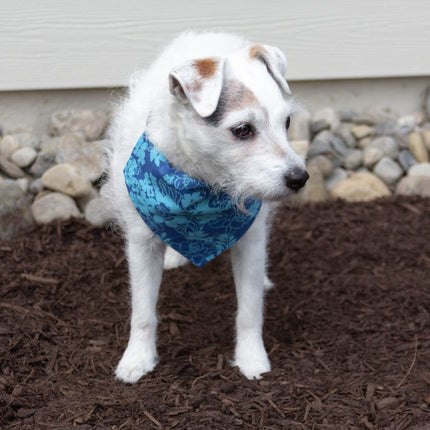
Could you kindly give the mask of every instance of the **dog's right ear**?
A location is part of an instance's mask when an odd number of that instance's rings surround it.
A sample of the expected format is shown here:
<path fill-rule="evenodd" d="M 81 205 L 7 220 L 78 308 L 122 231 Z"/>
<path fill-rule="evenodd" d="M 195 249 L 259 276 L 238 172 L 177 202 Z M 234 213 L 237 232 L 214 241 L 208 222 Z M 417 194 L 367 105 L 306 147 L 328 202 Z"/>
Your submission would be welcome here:
<path fill-rule="evenodd" d="M 213 114 L 216 110 L 222 89 L 223 83 L 223 72 L 224 60 L 217 58 L 206 58 L 208 59 L 193 60 L 172 71 L 169 76 L 169 83 L 170 91 L 181 103 L 186 104 L 189 102 L 197 113 L 204 118 Z"/>

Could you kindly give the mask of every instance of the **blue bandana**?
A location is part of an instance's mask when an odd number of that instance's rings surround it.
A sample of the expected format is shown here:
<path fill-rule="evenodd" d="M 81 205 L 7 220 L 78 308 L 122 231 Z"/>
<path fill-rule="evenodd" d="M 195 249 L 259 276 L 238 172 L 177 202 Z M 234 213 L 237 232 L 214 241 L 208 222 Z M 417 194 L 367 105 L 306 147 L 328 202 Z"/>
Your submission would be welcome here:
<path fill-rule="evenodd" d="M 252 224 L 260 210 L 261 202 L 253 199 L 246 199 L 244 203 L 245 210 L 238 209 L 234 200 L 225 192 L 215 192 L 211 186 L 192 177 L 177 169 L 171 167 L 167 159 L 153 146 L 144 133 L 139 139 L 133 150 L 124 170 L 125 181 L 131 200 L 145 223 L 161 240 L 184 256 L 199 268 L 226 250 L 242 237 Z"/>

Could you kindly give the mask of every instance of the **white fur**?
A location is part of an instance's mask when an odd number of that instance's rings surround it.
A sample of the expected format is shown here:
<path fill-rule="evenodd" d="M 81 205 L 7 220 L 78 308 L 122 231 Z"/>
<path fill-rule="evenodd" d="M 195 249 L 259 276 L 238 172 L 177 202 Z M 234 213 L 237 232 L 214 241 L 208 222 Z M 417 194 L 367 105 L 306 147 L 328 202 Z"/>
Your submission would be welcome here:
<path fill-rule="evenodd" d="M 123 169 L 138 138 L 145 131 L 152 142 L 169 160 L 172 165 L 199 179 L 228 192 L 235 198 L 250 196 L 261 199 L 264 203 L 256 220 L 246 234 L 232 248 L 232 262 L 238 302 L 236 325 L 237 337 L 234 362 L 247 378 L 260 378 L 263 373 L 270 370 L 270 363 L 262 339 L 264 290 L 273 286 L 266 275 L 266 249 L 268 216 L 272 202 L 294 193 L 285 184 L 285 178 L 294 171 L 304 171 L 304 162 L 293 150 L 288 142 L 285 120 L 294 110 L 287 83 L 283 81 L 286 65 L 285 57 L 277 48 L 265 46 L 261 58 L 249 56 L 251 43 L 237 36 L 219 33 L 185 33 L 173 41 L 150 67 L 134 76 L 127 97 L 117 111 L 110 132 L 110 160 L 109 179 L 104 188 L 104 195 L 110 198 L 118 220 L 124 231 L 126 239 L 132 301 L 131 329 L 129 343 L 116 371 L 117 378 L 125 382 L 134 382 L 153 369 L 157 361 L 156 344 L 156 305 L 163 267 L 171 268 L 186 264 L 186 259 L 169 248 L 164 257 L 165 245 L 152 233 L 139 216 L 128 195 L 123 176 Z M 205 120 L 217 107 L 220 90 L 224 83 L 233 80 L 246 86 L 253 94 L 257 102 L 226 112 L 216 126 Z M 218 68 L 210 83 L 196 72 L 192 61 L 206 58 L 217 59 Z M 231 128 L 246 121 L 252 122 L 258 132 L 252 139 L 241 141 L 231 133 Z M 195 81 L 202 85 L 189 86 Z"/>

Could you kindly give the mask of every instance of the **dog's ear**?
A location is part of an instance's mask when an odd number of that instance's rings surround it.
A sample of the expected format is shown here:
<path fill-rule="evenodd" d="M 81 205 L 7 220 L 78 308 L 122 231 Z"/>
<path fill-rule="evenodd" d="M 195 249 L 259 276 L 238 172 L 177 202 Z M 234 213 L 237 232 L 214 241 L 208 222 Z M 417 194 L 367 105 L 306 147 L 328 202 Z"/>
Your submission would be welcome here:
<path fill-rule="evenodd" d="M 215 111 L 218 104 L 223 84 L 223 69 L 224 61 L 219 58 L 206 58 L 208 59 L 193 60 L 172 71 L 169 76 L 169 83 L 170 91 L 178 100 L 184 104 L 190 102 L 192 106 L 199 115 L 204 118 L 212 115 Z"/>
<path fill-rule="evenodd" d="M 249 51 L 250 58 L 254 58 L 264 63 L 267 68 L 269 73 L 275 81 L 280 87 L 287 95 L 291 95 L 291 91 L 288 84 L 285 79 L 285 75 L 287 68 L 287 61 L 285 56 L 279 48 L 268 45 L 252 45 Z"/>

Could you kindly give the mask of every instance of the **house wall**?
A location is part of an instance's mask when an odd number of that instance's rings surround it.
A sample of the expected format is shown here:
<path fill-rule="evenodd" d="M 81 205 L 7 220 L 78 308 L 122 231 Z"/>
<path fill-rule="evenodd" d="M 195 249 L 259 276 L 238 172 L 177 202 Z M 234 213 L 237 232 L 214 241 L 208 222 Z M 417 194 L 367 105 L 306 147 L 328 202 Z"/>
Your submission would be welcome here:
<path fill-rule="evenodd" d="M 212 29 L 229 31 L 241 34 L 252 40 L 277 45 L 286 53 L 289 63 L 287 78 L 299 99 L 312 109 L 321 105 L 338 104 L 384 104 L 400 111 L 415 109 L 430 81 L 430 56 L 428 52 L 430 37 L 430 2 L 426 0 L 325 0 L 305 0 L 297 1 L 273 0 L 260 1 L 230 0 L 166 0 L 162 1 L 148 0 L 76 0 L 69 2 L 58 0 L 0 0 L 0 124 L 7 125 L 22 121 L 36 123 L 50 111 L 66 106 L 105 106 L 115 99 L 110 89 L 126 86 L 130 73 L 147 65 L 175 34 L 189 28 L 200 30 Z"/>

